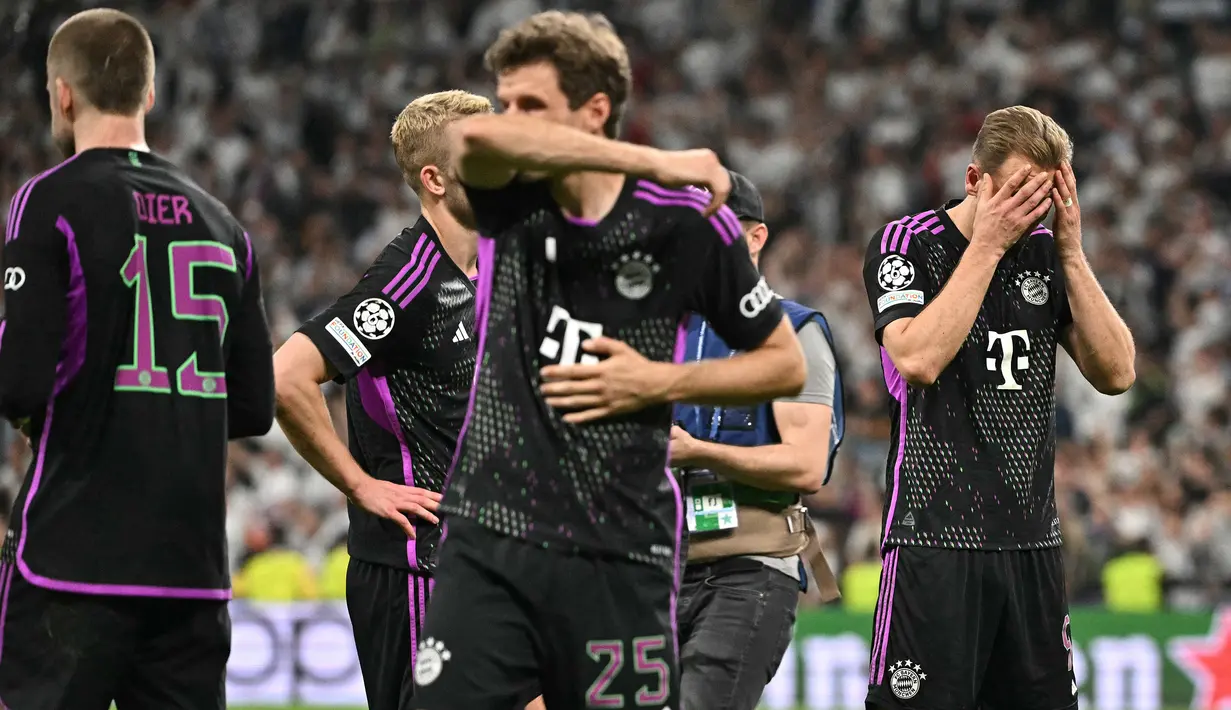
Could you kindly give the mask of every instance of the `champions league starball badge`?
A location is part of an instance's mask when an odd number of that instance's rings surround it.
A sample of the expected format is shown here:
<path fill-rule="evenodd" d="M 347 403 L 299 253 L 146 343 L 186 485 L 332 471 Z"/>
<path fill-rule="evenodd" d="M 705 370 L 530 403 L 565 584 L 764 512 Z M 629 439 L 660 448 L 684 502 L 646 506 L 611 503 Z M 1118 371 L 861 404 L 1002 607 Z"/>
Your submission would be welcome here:
<path fill-rule="evenodd" d="M 915 277 L 915 270 L 913 265 L 901 256 L 896 254 L 890 254 L 883 259 L 878 267 L 877 276 L 879 286 L 885 291 L 896 291 L 904 289 L 912 283 Z"/>
<path fill-rule="evenodd" d="M 392 306 L 381 298 L 368 298 L 359 304 L 354 312 L 353 321 L 356 330 L 363 337 L 370 340 L 377 340 L 386 337 L 392 330 L 395 320 L 395 314 Z"/>

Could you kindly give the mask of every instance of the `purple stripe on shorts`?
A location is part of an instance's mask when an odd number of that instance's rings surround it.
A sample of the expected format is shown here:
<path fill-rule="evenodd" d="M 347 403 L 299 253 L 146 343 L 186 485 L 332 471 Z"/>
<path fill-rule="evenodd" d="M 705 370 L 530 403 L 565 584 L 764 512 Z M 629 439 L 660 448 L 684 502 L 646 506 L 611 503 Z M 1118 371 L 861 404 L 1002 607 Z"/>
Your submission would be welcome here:
<path fill-rule="evenodd" d="M 0 321 L 0 348 L 2 348 L 3 338 L 5 330 L 6 330 L 7 322 L 6 320 L 4 321 Z"/>
<path fill-rule="evenodd" d="M 421 250 L 427 240 L 427 234 L 422 232 L 407 262 L 402 268 L 387 284 L 381 291 L 388 296 L 390 293 L 407 273 L 416 263 Z"/>
<path fill-rule="evenodd" d="M 416 267 L 411 273 L 390 296 L 393 301 L 399 301 L 402 297 L 413 285 L 418 283 L 420 278 L 424 275 L 424 271 L 429 263 L 435 263 L 432 259 L 433 254 L 439 254 L 439 250 L 434 242 L 428 242 Z"/>
<path fill-rule="evenodd" d="M 441 252 L 437 250 L 427 267 L 425 272 L 414 288 L 399 304 L 401 308 L 405 309 L 424 288 L 429 282 L 435 268 L 441 257 Z"/>
<path fill-rule="evenodd" d="M 421 621 L 419 609 L 417 590 L 419 579 L 415 574 L 411 573 L 407 575 L 407 598 L 408 604 L 410 651 L 410 659 L 409 668 L 414 669 L 418 643 L 418 633 Z"/>
<path fill-rule="evenodd" d="M 900 548 L 894 548 L 885 557 L 884 564 L 890 569 L 887 576 L 888 590 L 886 597 L 886 608 L 879 638 L 879 658 L 876 663 L 877 670 L 873 685 L 878 685 L 883 682 L 888 648 L 889 636 L 892 624 L 894 595 L 896 586 L 896 574 Z"/>
<path fill-rule="evenodd" d="M 22 197 L 17 209 L 16 215 L 12 217 L 11 226 L 6 237 L 6 242 L 12 239 L 16 239 L 20 228 L 20 224 L 25 208 L 33 189 L 38 182 L 72 162 L 81 154 L 76 154 L 46 171 L 44 171 L 27 182 L 24 188 L 24 193 L 20 190 Z"/>
<path fill-rule="evenodd" d="M 406 486 L 414 486 L 413 464 L 411 454 L 406 439 L 399 422 L 391 393 L 389 389 L 386 376 L 372 376 L 372 381 L 378 394 L 390 429 L 398 441 L 402 461 L 403 479 Z M 415 538 L 408 538 L 406 545 L 408 563 L 413 571 L 418 569 Z"/>
<path fill-rule="evenodd" d="M 875 673 L 876 663 L 880 649 L 880 631 L 884 622 L 886 603 L 886 593 L 888 589 L 888 580 L 889 566 L 886 560 L 882 559 L 881 567 L 882 567 L 878 589 L 878 593 L 872 635 L 872 647 L 869 664 L 869 684 L 871 684 Z"/>

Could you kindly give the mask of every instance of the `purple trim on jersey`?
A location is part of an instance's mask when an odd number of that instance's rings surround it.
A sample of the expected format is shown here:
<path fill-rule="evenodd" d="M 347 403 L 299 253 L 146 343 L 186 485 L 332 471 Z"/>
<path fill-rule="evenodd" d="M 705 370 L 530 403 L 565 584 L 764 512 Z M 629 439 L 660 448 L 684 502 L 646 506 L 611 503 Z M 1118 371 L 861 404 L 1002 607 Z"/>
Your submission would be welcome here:
<path fill-rule="evenodd" d="M 667 463 L 664 468 L 664 472 L 673 492 L 676 510 L 675 537 L 673 548 L 673 576 L 670 596 L 669 609 L 673 648 L 677 664 L 679 663 L 679 638 L 677 618 L 678 598 L 681 585 L 681 549 L 684 533 L 684 513 L 682 492 L 669 466 L 670 456 L 670 446 L 668 446 Z M 690 317 L 685 313 L 678 326 L 676 340 L 673 352 L 673 363 L 678 364 L 683 362 L 686 356 L 686 346 L 688 335 L 687 324 Z"/>
<path fill-rule="evenodd" d="M 358 372 L 354 381 L 359 391 L 360 402 L 365 414 L 378 426 L 392 434 L 392 423 L 388 421 L 381 395 L 369 370 L 365 368 Z"/>
<path fill-rule="evenodd" d="M 76 154 L 64 161 L 30 179 L 19 193 L 24 192 L 15 217 L 12 217 L 11 225 L 6 236 L 6 243 L 17 238 L 22 217 L 30 195 L 35 185 L 44 178 L 57 171 L 75 160 L 81 154 Z"/>
<path fill-rule="evenodd" d="M 77 375 L 85 361 L 87 318 L 86 288 L 78 250 L 72 228 L 64 217 L 59 216 L 55 226 L 65 237 L 70 269 L 69 275 L 67 324 L 62 349 L 63 357 L 57 366 L 56 381 L 47 407 L 29 490 L 21 512 L 21 527 L 16 556 L 17 567 L 25 579 L 33 585 L 56 591 L 81 594 L 215 600 L 230 600 L 231 589 L 210 589 L 132 585 L 98 584 L 57 580 L 33 573 L 23 557 L 28 527 L 29 511 L 41 482 L 49 437 L 52 428 L 55 400 Z"/>
<path fill-rule="evenodd" d="M 3 656 L 4 636 L 5 623 L 7 619 L 7 608 L 14 571 L 14 567 L 10 564 L 0 564 L 0 660 Z M 0 702 L 0 708 L 5 707 Z"/>
<path fill-rule="evenodd" d="M 668 189 L 647 180 L 639 180 L 637 184 L 639 189 L 634 195 L 655 204 L 679 205 L 675 200 L 683 200 L 703 214 L 708 209 L 710 202 L 710 194 L 697 188 L 681 190 Z M 729 207 L 723 205 L 708 219 L 723 238 L 724 243 L 728 245 L 739 239 L 743 232 L 739 219 Z M 654 195 L 664 202 L 648 198 L 647 193 Z"/>
<path fill-rule="evenodd" d="M 0 321 L 0 347 L 2 347 L 3 339 L 7 324 L 7 320 L 3 320 L 5 321 Z"/>
<path fill-rule="evenodd" d="M 398 442 L 402 461 L 403 481 L 406 486 L 414 486 L 413 464 L 411 453 L 397 416 L 396 409 L 387 381 L 386 376 L 372 376 L 372 383 L 378 393 L 383 410 L 391 431 L 395 436 Z M 415 539 L 408 537 L 406 546 L 407 558 L 411 570 L 418 570 L 416 543 Z"/>
<path fill-rule="evenodd" d="M 250 280 L 252 272 L 254 258 L 253 249 L 250 237 L 248 233 L 244 230 L 243 236 L 247 249 L 247 253 L 245 267 L 245 281 Z"/>
<path fill-rule="evenodd" d="M 576 217 L 563 212 L 563 210 L 559 210 L 565 219 L 565 220 L 574 225 L 585 227 L 596 227 L 601 220 L 593 220 L 580 217 Z"/>
<path fill-rule="evenodd" d="M 870 663 L 870 684 L 879 685 L 883 682 L 893 611 L 893 604 L 896 585 L 896 575 L 900 548 L 894 548 L 882 558 L 882 582 L 878 596 L 878 604 L 883 604 L 879 632 L 874 628 L 874 651 Z"/>
<path fill-rule="evenodd" d="M 929 230 L 934 234 L 938 234 L 944 229 L 943 224 L 938 215 L 932 210 L 907 217 L 888 223 L 883 231 L 880 250 L 882 254 L 893 252 L 906 253 L 913 235 L 925 229 Z"/>
<path fill-rule="evenodd" d="M 886 349 L 882 347 L 881 352 L 882 369 L 889 394 L 897 401 L 899 408 L 899 427 L 898 448 L 893 471 L 892 492 L 886 516 L 882 547 L 887 540 L 894 517 L 900 489 L 900 475 L 905 453 L 908 412 L 907 407 L 907 383 L 892 361 Z"/>
<path fill-rule="evenodd" d="M 476 363 L 469 396 L 467 411 L 460 429 L 454 453 L 445 479 L 444 488 L 446 492 L 460 458 L 464 441 L 474 414 L 476 395 L 486 344 L 487 329 L 495 264 L 495 251 L 496 245 L 494 240 L 480 235 L 477 241 L 479 276 L 475 297 L 475 307 L 477 334 Z M 442 530 L 441 545 L 447 534 L 447 524 Z"/>
<path fill-rule="evenodd" d="M 415 284 L 415 289 L 413 293 L 417 294 L 424 284 L 430 279 L 431 271 L 439 259 L 440 251 L 434 242 L 428 242 L 416 267 L 411 273 L 390 296 L 391 300 L 396 301 L 401 300 L 403 295 Z M 410 299 L 406 299 L 402 305 L 403 309 Z M 436 258 L 431 258 L 434 253 Z M 429 269 L 429 259 L 431 267 Z"/>
<path fill-rule="evenodd" d="M 407 262 L 402 268 L 387 284 L 382 290 L 384 294 L 388 295 L 408 272 L 416 263 L 421 250 L 427 241 L 427 234 L 422 232 Z"/>
<path fill-rule="evenodd" d="M 705 205 L 699 206 L 690 199 L 678 198 L 667 198 L 648 192 L 639 190 L 633 192 L 633 197 L 646 201 L 657 206 L 674 206 L 689 207 L 701 212 L 705 209 Z M 726 224 L 721 213 L 725 207 L 720 209 L 720 213 L 708 218 L 708 220 L 720 237 L 725 245 L 729 245 L 735 242 L 743 234 L 738 230 L 733 230 L 730 225 Z"/>
<path fill-rule="evenodd" d="M 57 381 L 53 392 L 58 392 L 68 385 L 80 370 L 85 361 L 87 340 L 87 308 L 85 280 L 78 247 L 73 229 L 65 217 L 59 215 L 54 226 L 64 235 L 69 265 L 69 286 L 67 294 L 67 324 L 62 352 L 62 359 L 57 368 Z"/>
<path fill-rule="evenodd" d="M 438 249 L 433 256 L 422 278 L 411 292 L 398 304 L 401 308 L 405 309 L 424 288 L 429 282 L 433 272 L 437 264 L 441 258 L 441 253 Z"/>

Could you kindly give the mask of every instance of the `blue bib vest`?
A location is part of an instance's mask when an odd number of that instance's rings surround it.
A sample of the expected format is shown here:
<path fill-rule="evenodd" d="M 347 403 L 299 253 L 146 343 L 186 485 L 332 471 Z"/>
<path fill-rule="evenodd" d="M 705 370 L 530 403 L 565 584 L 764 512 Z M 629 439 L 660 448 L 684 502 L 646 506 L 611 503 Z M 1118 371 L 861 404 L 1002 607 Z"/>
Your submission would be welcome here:
<path fill-rule="evenodd" d="M 749 407 L 719 407 L 676 404 L 674 414 L 674 420 L 694 438 L 737 446 L 761 446 L 780 442 L 771 402 Z M 840 370 L 836 365 L 836 351 L 828 322 L 820 312 L 789 300 L 781 300 L 781 305 L 797 332 L 808 323 L 814 321 L 820 326 L 835 356 L 834 397 L 828 464 L 824 480 L 826 484 L 832 472 L 835 457 L 844 437 L 845 426 L 843 385 Z M 730 357 L 735 353 L 708 325 L 700 316 L 694 314 L 689 318 L 685 355 L 686 359 L 695 360 Z M 795 493 L 761 490 L 733 482 L 736 503 L 771 508 L 787 507 L 799 499 Z"/>

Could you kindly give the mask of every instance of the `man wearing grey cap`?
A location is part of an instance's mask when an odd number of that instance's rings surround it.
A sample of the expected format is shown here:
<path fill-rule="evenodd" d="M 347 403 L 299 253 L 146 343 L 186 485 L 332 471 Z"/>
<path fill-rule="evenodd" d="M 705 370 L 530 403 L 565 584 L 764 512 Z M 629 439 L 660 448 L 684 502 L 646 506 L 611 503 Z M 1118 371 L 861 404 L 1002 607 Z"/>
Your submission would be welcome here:
<path fill-rule="evenodd" d="M 754 710 L 791 641 L 799 594 L 808 587 L 807 567 L 812 569 L 823 600 L 830 601 L 838 596 L 836 582 L 823 556 L 801 496 L 816 492 L 827 480 L 844 428 L 841 382 L 828 325 L 822 313 L 797 303 L 779 300 L 795 328 L 807 361 L 807 381 L 800 395 L 748 407 L 708 407 L 676 404 L 670 456 L 683 484 L 689 533 L 687 563 L 684 571 L 677 614 L 681 671 L 681 710 Z M 732 172 L 728 205 L 739 219 L 754 265 L 768 238 L 761 195 L 745 176 Z M 694 359 L 725 358 L 735 353 L 695 314 L 689 322 L 684 356 Z M 747 311 L 755 313 L 767 301 L 778 298 L 762 279 L 760 288 L 745 296 Z"/>

